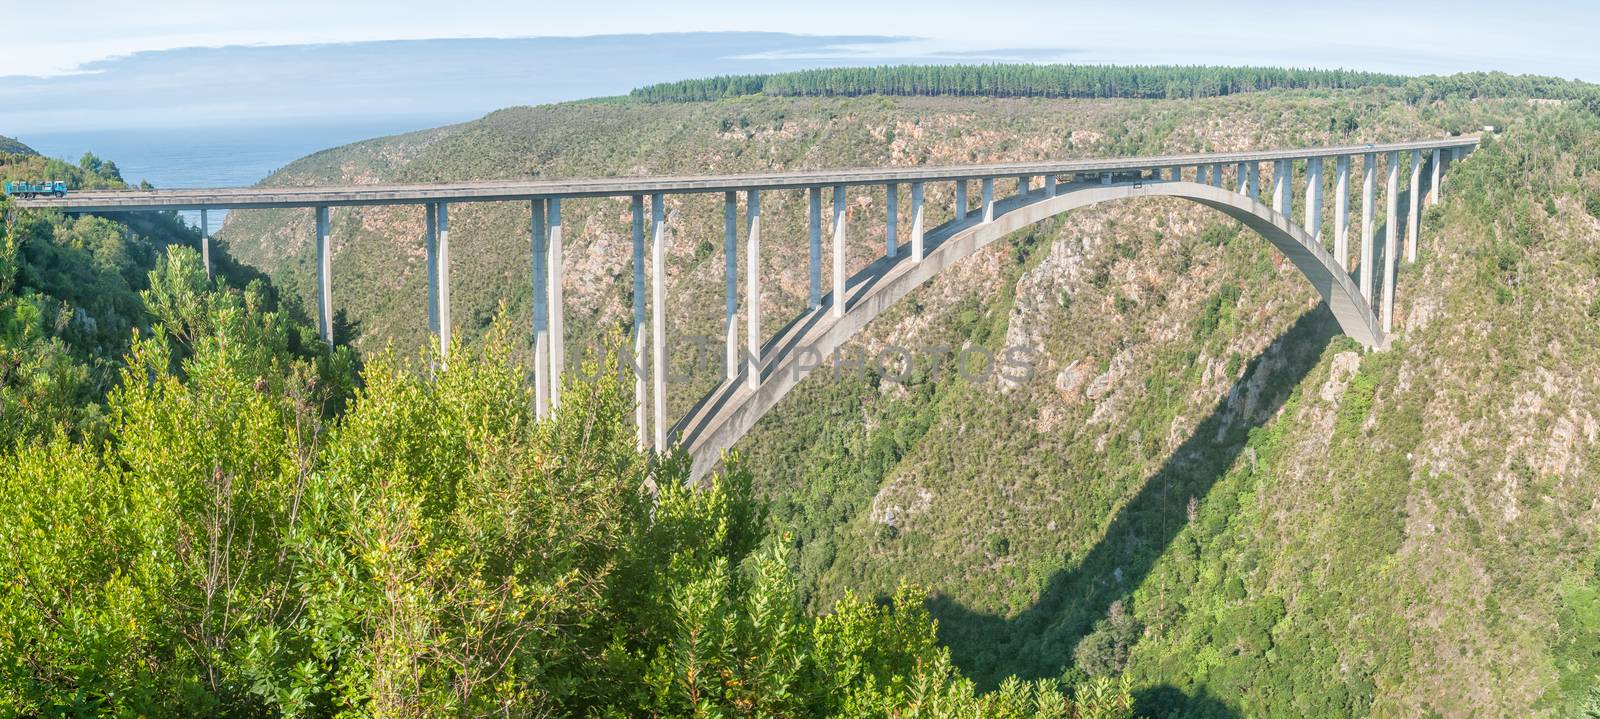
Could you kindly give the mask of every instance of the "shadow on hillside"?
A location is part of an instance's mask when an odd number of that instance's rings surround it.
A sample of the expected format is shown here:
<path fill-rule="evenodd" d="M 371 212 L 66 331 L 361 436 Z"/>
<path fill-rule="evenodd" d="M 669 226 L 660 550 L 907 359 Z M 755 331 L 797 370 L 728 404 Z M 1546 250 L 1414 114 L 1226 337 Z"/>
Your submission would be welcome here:
<path fill-rule="evenodd" d="M 945 597 L 934 597 L 928 605 L 939 622 L 940 641 L 950 648 L 955 663 L 982 685 L 993 688 L 1000 679 L 1013 674 L 1028 678 L 1059 677 L 1072 665 L 1075 648 L 1115 602 L 1128 600 L 1187 522 L 1186 506 L 1192 497 L 1203 501 L 1212 486 L 1231 468 L 1244 449 L 1248 433 L 1277 413 L 1290 394 L 1316 364 L 1339 327 L 1325 304 L 1302 315 L 1254 359 L 1230 391 L 1115 516 L 1102 539 L 1077 561 L 1050 578 L 1036 603 L 1012 619 L 970 610 Z M 1141 694 L 1141 705 L 1160 706 L 1162 716 L 1181 708 L 1180 716 L 1229 716 L 1213 712 L 1191 713 L 1221 703 L 1200 697 L 1188 697 L 1176 688 L 1158 688 Z M 1229 405 L 1242 406 L 1252 399 L 1258 410 L 1243 418 Z M 1252 386 L 1260 387 L 1260 397 L 1250 397 Z"/>

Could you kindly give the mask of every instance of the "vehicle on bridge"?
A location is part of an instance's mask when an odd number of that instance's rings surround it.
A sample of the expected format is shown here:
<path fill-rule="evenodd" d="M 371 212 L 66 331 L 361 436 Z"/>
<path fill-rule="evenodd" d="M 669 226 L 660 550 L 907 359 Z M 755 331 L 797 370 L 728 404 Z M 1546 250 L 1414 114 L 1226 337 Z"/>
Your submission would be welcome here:
<path fill-rule="evenodd" d="M 55 181 L 32 183 L 25 181 L 12 182 L 8 180 L 4 185 L 4 193 L 9 196 L 28 198 L 43 196 L 65 197 L 68 191 L 66 181 Z"/>

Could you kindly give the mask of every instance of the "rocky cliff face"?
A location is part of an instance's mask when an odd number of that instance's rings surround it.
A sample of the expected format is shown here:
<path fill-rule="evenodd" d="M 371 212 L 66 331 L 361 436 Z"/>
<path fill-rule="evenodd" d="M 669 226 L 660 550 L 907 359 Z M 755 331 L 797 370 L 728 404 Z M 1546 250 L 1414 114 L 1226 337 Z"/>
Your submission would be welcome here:
<path fill-rule="evenodd" d="M 683 105 L 585 104 L 506 110 L 474 123 L 352 146 L 309 157 L 268 180 L 276 184 L 746 171 L 1237 149 L 1414 138 L 1491 123 L 1514 127 L 1505 144 L 1478 153 L 1447 179 L 1446 204 L 1425 214 L 1422 262 L 1401 271 L 1401 338 L 1392 352 L 1371 355 L 1341 337 L 1309 286 L 1268 244 L 1213 212 L 1167 199 L 1094 207 L 1022 231 L 939 277 L 872 325 L 857 342 L 869 358 L 887 347 L 973 349 L 1027 352 L 1031 377 L 934 369 L 933 351 L 918 351 L 909 372 L 819 372 L 800 386 L 738 449 L 774 499 L 774 514 L 821 604 L 846 592 L 888 593 L 903 577 L 929 588 L 944 637 L 966 669 L 987 678 L 1127 668 L 1147 687 L 1150 706 L 1314 715 L 1518 714 L 1567 704 L 1585 645 L 1569 641 L 1562 617 L 1580 611 L 1596 509 L 1597 306 L 1594 123 L 1563 109 L 1495 102 L 1410 106 L 1377 91 L 1236 97 L 1194 102 L 995 101 L 978 99 L 754 99 Z M 347 311 L 361 348 L 421 346 L 424 329 L 419 210 L 335 211 L 335 304 Z M 515 326 L 527 325 L 526 206 L 464 205 L 451 214 L 456 312 L 470 341 L 500 312 Z M 628 207 L 623 199 L 565 202 L 569 313 L 574 353 L 628 322 Z M 673 337 L 721 336 L 721 198 L 671 199 L 668 284 Z M 805 303 L 805 199 L 797 192 L 763 196 L 763 270 L 773 327 Z M 273 272 L 282 284 L 309 290 L 309 216 L 238 212 L 223 234 L 233 251 Z M 850 190 L 850 270 L 882 252 L 882 188 Z M 672 359 L 692 379 L 673 388 L 676 413 L 718 379 L 717 354 L 677 342 Z M 949 219 L 950 187 L 929 187 L 930 222 Z M 1332 116 L 1359 118 L 1354 136 L 1330 134 Z"/>

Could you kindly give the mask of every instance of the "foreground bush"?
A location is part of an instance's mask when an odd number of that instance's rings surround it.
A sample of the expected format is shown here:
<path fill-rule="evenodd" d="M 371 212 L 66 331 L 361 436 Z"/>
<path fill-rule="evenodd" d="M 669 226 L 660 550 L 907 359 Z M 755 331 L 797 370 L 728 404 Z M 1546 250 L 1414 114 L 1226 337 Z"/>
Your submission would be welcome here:
<path fill-rule="evenodd" d="M 106 410 L 108 440 L 76 442 L 65 433 L 23 441 L 0 460 L 0 577 L 0 713 L 7 715 L 248 716 L 1125 716 L 1131 711 L 1126 689 L 1105 681 L 1067 691 L 1052 682 L 1014 683 L 981 698 L 954 670 L 915 589 L 905 588 L 886 604 L 848 597 L 822 618 L 804 615 L 783 543 L 767 542 L 764 509 L 751 495 L 748 475 L 735 467 L 696 490 L 683 487 L 688 465 L 677 456 L 658 460 L 635 449 L 629 403 L 616 379 L 568 384 L 554 419 L 535 422 L 530 395 L 501 335 L 437 372 L 417 372 L 387 357 L 362 370 L 360 390 L 344 354 L 305 359 L 289 351 L 290 321 L 265 307 L 257 292 L 212 291 L 192 252 L 175 249 L 152 275 L 144 300 L 156 322 L 149 336 L 136 339 Z"/>

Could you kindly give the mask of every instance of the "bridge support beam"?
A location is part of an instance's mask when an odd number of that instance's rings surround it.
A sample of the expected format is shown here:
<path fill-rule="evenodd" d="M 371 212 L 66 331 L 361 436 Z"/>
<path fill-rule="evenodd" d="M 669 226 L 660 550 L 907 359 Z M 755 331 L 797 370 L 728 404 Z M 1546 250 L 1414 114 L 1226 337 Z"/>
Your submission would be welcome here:
<path fill-rule="evenodd" d="M 886 253 L 888 257 L 893 258 L 897 256 L 898 250 L 898 183 L 887 183 L 886 188 Z"/>
<path fill-rule="evenodd" d="M 425 259 L 425 275 L 428 327 L 430 335 L 437 337 L 439 330 L 439 303 L 437 243 L 438 241 L 436 207 L 436 203 L 425 203 L 424 208 L 424 231 L 423 240 Z M 537 302 L 537 293 L 534 298 Z"/>
<path fill-rule="evenodd" d="M 332 329 L 333 314 L 331 300 L 331 258 L 329 228 L 329 207 L 319 205 L 315 210 L 316 225 L 317 271 L 319 333 L 323 340 L 331 344 L 333 340 Z"/>
<path fill-rule="evenodd" d="M 845 310 L 845 253 L 847 222 L 846 192 L 844 184 L 834 186 L 833 195 L 833 233 L 832 237 L 833 253 L 833 297 L 832 314 L 836 317 L 842 317 Z"/>
<path fill-rule="evenodd" d="M 535 394 L 536 417 L 542 419 L 549 414 L 552 379 L 550 375 L 549 294 L 549 263 L 548 228 L 546 217 L 547 202 L 543 199 L 531 200 L 530 219 L 530 244 L 533 292 L 532 303 L 532 320 L 534 336 Z"/>
<path fill-rule="evenodd" d="M 967 180 L 963 179 L 956 181 L 954 203 L 955 208 L 954 213 L 955 220 L 960 221 L 965 219 L 967 215 L 968 204 L 967 193 Z"/>
<path fill-rule="evenodd" d="M 1272 194 L 1272 206 L 1275 211 L 1288 217 L 1291 211 L 1292 196 L 1291 198 L 1290 175 L 1292 171 L 1292 161 L 1279 160 L 1274 163 Z"/>
<path fill-rule="evenodd" d="M 810 187 L 807 191 L 809 203 L 809 222 L 808 229 L 810 266 L 809 267 L 809 309 L 818 309 L 821 305 L 821 209 L 822 187 Z"/>
<path fill-rule="evenodd" d="M 1211 185 L 1219 188 L 1223 187 L 1224 179 L 1223 174 L 1224 166 L 1221 164 L 1213 164 L 1211 170 Z"/>
<path fill-rule="evenodd" d="M 1406 261 L 1411 264 L 1416 261 L 1418 250 L 1418 226 L 1420 219 L 1420 209 L 1422 201 L 1422 170 L 1423 156 L 1421 151 L 1411 151 L 1411 172 L 1407 222 L 1406 247 Z"/>
<path fill-rule="evenodd" d="M 208 210 L 202 208 L 199 212 L 200 216 L 200 234 L 202 261 L 208 280 L 212 278 L 212 266 L 210 254 L 210 239 L 208 217 Z"/>
<path fill-rule="evenodd" d="M 1236 171 L 1237 192 L 1243 195 L 1249 195 L 1249 184 L 1247 163 L 1241 162 L 1236 165 L 1235 173 Z"/>
<path fill-rule="evenodd" d="M 1350 221 L 1349 204 L 1350 156 L 1339 156 L 1336 160 L 1335 213 L 1335 225 L 1334 252 L 1340 267 L 1348 273 L 1349 267 L 1348 237 Z"/>
<path fill-rule="evenodd" d="M 1177 166 L 1172 166 L 1169 170 L 1168 180 L 1175 182 L 1181 181 L 1182 174 L 1181 171 L 1181 167 Z"/>
<path fill-rule="evenodd" d="M 845 186 L 835 183 L 834 190 L 834 317 L 843 317 L 845 313 L 845 232 L 851 212 L 845 206 Z"/>
<path fill-rule="evenodd" d="M 1361 292 L 1369 304 L 1375 301 L 1373 264 L 1375 260 L 1374 247 L 1374 219 L 1376 184 L 1376 154 L 1369 153 L 1364 156 L 1363 166 L 1364 172 L 1360 255 L 1358 259 L 1360 268 L 1359 281 Z"/>
<path fill-rule="evenodd" d="M 647 412 L 648 402 L 646 380 L 648 369 L 645 361 L 646 349 L 645 327 L 646 323 L 646 283 L 644 227 L 644 196 L 635 194 L 630 200 L 632 219 L 632 269 L 633 275 L 632 298 L 633 321 L 632 328 L 632 361 L 634 377 L 636 437 L 637 445 L 641 450 L 649 448 L 650 439 Z"/>
<path fill-rule="evenodd" d="M 725 320 L 724 324 L 725 336 L 725 377 L 730 380 L 737 376 L 739 369 L 739 337 L 736 323 L 737 307 L 737 216 L 738 209 L 737 193 L 733 191 L 724 192 Z"/>
<path fill-rule="evenodd" d="M 654 193 L 651 197 L 651 242 L 650 255 L 652 330 L 652 377 L 654 448 L 657 453 L 665 452 L 667 447 L 666 384 L 667 369 L 666 342 L 665 244 L 666 240 L 664 198 L 662 193 Z"/>
<path fill-rule="evenodd" d="M 1323 163 L 1323 158 L 1318 157 L 1307 160 L 1306 195 L 1306 212 L 1303 226 L 1306 232 L 1315 240 L 1319 239 L 1322 207 Z"/>
<path fill-rule="evenodd" d="M 995 216 L 994 187 L 994 178 L 984 178 L 981 182 L 981 197 L 982 221 L 986 223 L 993 221 Z"/>
<path fill-rule="evenodd" d="M 1440 188 L 1442 169 L 1441 163 L 1442 155 L 1440 149 L 1433 149 L 1431 157 L 1431 180 L 1429 196 L 1429 205 L 1437 205 L 1441 199 Z"/>
<path fill-rule="evenodd" d="M 1250 198 L 1260 200 L 1259 162 L 1248 162 L 1246 184 L 1246 193 Z"/>
<path fill-rule="evenodd" d="M 1196 165 L 1196 178 L 1195 182 L 1198 184 L 1208 184 L 1209 182 L 1208 176 L 1209 172 L 1209 166 L 1205 165 Z"/>
<path fill-rule="evenodd" d="M 761 289 L 760 276 L 760 190 L 748 190 L 746 207 L 747 233 L 746 301 L 747 367 L 746 385 L 752 392 L 761 385 L 763 367 L 760 296 Z"/>
<path fill-rule="evenodd" d="M 1056 197 L 1058 192 L 1057 185 L 1057 176 L 1053 175 L 1046 175 L 1044 179 L 1044 188 L 1046 197 L 1051 198 Z"/>
<path fill-rule="evenodd" d="M 913 262 L 920 263 L 925 257 L 924 198 L 925 189 L 923 182 L 913 182 L 911 189 L 912 208 L 911 213 L 911 242 Z"/>
<path fill-rule="evenodd" d="M 1400 153 L 1391 151 L 1388 156 L 1388 177 L 1386 203 L 1386 231 L 1384 249 L 1383 290 L 1381 317 L 1384 334 L 1392 333 L 1393 323 L 1395 275 L 1398 246 L 1400 167 Z"/>
<path fill-rule="evenodd" d="M 562 223 L 561 216 L 561 198 L 553 197 L 546 200 L 546 214 L 548 245 L 548 258 L 547 262 L 549 302 L 548 306 L 550 343 L 549 357 L 550 373 L 550 408 L 555 412 L 560 406 L 561 383 L 564 372 L 564 311 L 563 288 L 564 284 Z M 442 315 L 448 320 L 448 308 Z M 441 203 L 441 219 L 445 215 Z M 448 302 L 448 290 L 443 294 Z M 447 252 L 440 255 L 447 258 Z"/>

